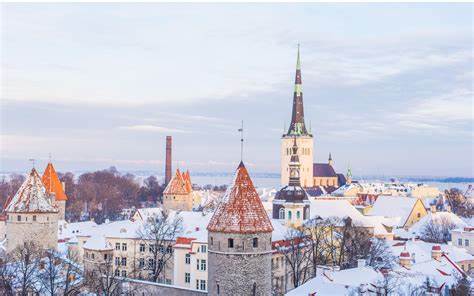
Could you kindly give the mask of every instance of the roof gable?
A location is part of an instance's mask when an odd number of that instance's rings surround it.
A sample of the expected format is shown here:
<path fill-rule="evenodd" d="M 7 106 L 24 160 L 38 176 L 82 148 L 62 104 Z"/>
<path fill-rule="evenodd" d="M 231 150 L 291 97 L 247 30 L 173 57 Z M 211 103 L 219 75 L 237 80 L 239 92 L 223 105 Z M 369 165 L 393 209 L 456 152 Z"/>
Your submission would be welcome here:
<path fill-rule="evenodd" d="M 250 177 L 247 170 L 241 161 L 237 169 L 234 182 L 223 198 L 222 203 L 218 206 L 207 227 L 208 231 L 231 233 L 252 233 L 273 232 L 273 227 Z"/>
<path fill-rule="evenodd" d="M 9 203 L 5 211 L 8 212 L 57 212 L 58 210 L 51 204 L 50 199 L 42 182 L 40 177 L 35 169 L 33 168 L 29 175 Z"/>
<path fill-rule="evenodd" d="M 68 200 L 58 176 L 52 164 L 53 163 L 48 163 L 48 164 L 44 172 L 42 177 L 42 181 L 45 187 L 48 194 L 54 194 L 56 200 L 59 201 L 64 201 Z"/>

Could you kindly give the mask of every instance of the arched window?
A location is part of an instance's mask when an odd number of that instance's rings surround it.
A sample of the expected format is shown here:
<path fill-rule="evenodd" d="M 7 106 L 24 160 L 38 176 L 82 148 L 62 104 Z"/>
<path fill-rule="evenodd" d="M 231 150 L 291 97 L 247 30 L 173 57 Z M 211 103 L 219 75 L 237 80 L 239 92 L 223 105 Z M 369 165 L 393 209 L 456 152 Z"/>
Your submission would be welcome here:
<path fill-rule="evenodd" d="M 284 219 L 285 213 L 285 212 L 284 208 L 280 208 L 279 213 L 279 219 Z"/>
<path fill-rule="evenodd" d="M 296 214 L 296 218 L 299 219 L 300 219 L 300 211 L 297 211 Z"/>
<path fill-rule="evenodd" d="M 292 215 L 291 211 L 288 211 L 288 220 L 291 220 L 292 219 Z"/>

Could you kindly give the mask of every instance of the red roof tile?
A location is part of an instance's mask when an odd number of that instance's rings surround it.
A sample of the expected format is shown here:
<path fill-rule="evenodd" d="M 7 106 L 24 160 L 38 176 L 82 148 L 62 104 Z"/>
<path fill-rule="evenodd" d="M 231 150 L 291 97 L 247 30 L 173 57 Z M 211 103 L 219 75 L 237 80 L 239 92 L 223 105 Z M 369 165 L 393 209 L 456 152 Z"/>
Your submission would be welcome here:
<path fill-rule="evenodd" d="M 221 204 L 218 206 L 207 227 L 208 231 L 230 233 L 250 233 L 273 232 L 273 227 L 250 177 L 247 170 L 241 161 L 237 169 L 234 182 L 225 195 Z"/>
<path fill-rule="evenodd" d="M 42 181 L 46 189 L 48 194 L 54 194 L 57 201 L 64 201 L 68 200 L 68 199 L 64 191 L 60 180 L 59 179 L 57 174 L 52 164 L 53 163 L 48 163 L 48 164 L 42 177 Z"/>
<path fill-rule="evenodd" d="M 177 168 L 175 175 L 171 180 L 167 186 L 164 191 L 164 195 L 165 194 L 186 195 L 190 193 L 189 187 L 185 178 L 183 174 Z"/>

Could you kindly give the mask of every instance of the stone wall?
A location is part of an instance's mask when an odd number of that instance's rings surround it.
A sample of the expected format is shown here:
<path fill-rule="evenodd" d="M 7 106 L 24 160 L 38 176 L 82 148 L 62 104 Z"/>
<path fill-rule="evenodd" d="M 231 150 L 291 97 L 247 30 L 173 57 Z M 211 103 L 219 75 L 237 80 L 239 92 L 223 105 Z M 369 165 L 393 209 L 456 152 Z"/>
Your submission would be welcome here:
<path fill-rule="evenodd" d="M 7 248 L 7 252 L 10 252 L 18 246 L 24 244 L 25 242 L 32 241 L 44 249 L 57 249 L 58 233 L 58 213 L 15 213 L 9 212 L 7 215 L 6 228 Z"/>
<path fill-rule="evenodd" d="M 271 259 L 272 255 L 271 246 L 271 233 L 249 234 L 235 234 L 215 233 L 209 232 L 209 250 L 208 254 L 209 262 L 208 287 L 209 295 L 271 295 L 271 280 L 272 276 L 271 267 Z M 253 248 L 253 239 L 258 237 L 258 246 Z M 234 247 L 229 247 L 228 242 L 229 238 L 233 239 Z"/>
<path fill-rule="evenodd" d="M 192 193 L 184 195 L 184 194 L 177 195 L 171 194 L 165 194 L 163 197 L 163 207 L 168 210 L 185 211 L 192 211 L 193 207 L 193 198 Z"/>
<path fill-rule="evenodd" d="M 175 286 L 150 282 L 138 280 L 127 280 L 126 284 L 134 295 L 138 295 L 171 296 L 203 296 L 208 295 L 207 292 L 189 289 Z"/>

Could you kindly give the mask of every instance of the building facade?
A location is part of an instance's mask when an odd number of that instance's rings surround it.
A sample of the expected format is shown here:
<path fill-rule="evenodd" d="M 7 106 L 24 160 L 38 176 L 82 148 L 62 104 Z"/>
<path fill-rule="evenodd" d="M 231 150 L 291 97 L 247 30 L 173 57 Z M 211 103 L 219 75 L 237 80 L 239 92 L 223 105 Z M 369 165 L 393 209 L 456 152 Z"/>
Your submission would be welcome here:
<path fill-rule="evenodd" d="M 165 189 L 163 193 L 163 207 L 167 210 L 192 211 L 194 207 L 199 207 L 201 200 L 200 196 L 195 192 L 193 190 L 190 176 L 189 171 L 182 173 L 177 168 L 175 175 L 168 184 Z"/>

